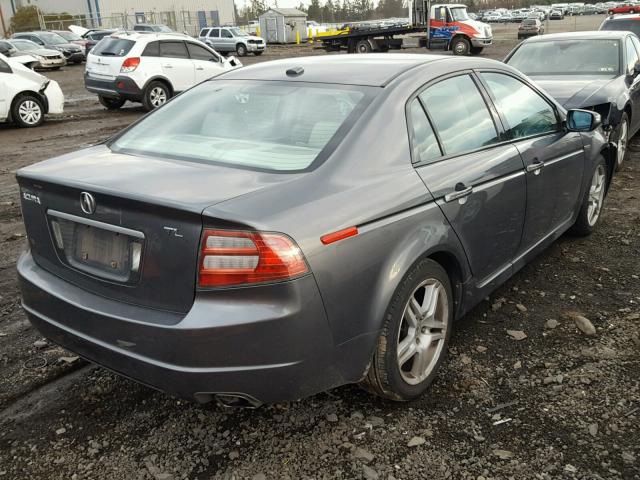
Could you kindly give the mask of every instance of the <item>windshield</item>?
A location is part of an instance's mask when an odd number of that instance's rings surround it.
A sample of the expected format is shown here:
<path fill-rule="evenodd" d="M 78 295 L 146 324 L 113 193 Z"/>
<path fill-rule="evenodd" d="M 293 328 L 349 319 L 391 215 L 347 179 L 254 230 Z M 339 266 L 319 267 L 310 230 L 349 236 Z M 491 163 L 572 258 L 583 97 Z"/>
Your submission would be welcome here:
<path fill-rule="evenodd" d="M 69 43 L 66 39 L 59 35 L 55 33 L 49 32 L 41 32 L 37 34 L 46 44 L 53 45 L 57 45 Z"/>
<path fill-rule="evenodd" d="M 42 47 L 31 41 L 27 40 L 12 40 L 11 42 L 12 44 L 17 50 L 22 51 L 27 51 L 40 49 L 44 47 Z"/>
<path fill-rule="evenodd" d="M 600 30 L 611 31 L 630 31 L 640 36 L 640 20 L 634 18 L 634 19 L 607 20 L 601 25 Z"/>
<path fill-rule="evenodd" d="M 620 42 L 616 40 L 601 40 L 578 39 L 574 40 L 562 40 L 543 42 L 534 42 L 522 45 L 506 63 L 528 75 L 597 75 L 614 76 L 619 74 L 620 68 Z"/>
<path fill-rule="evenodd" d="M 249 35 L 242 30 L 236 27 L 232 28 L 229 28 L 229 29 L 235 37 L 238 37 L 247 36 Z"/>
<path fill-rule="evenodd" d="M 370 96 L 364 87 L 309 85 L 292 82 L 226 81 L 220 80 L 205 82 L 189 90 L 143 119 L 109 144 L 111 151 L 176 159 L 285 172 L 303 170 L 309 167 L 339 131 L 343 132 L 363 110 Z"/>
<path fill-rule="evenodd" d="M 462 21 L 469 20 L 469 16 L 468 15 L 465 7 L 457 7 L 455 8 L 451 8 L 450 10 L 453 21 Z"/>
<path fill-rule="evenodd" d="M 157 26 L 153 26 L 153 30 L 156 32 L 170 33 L 173 32 L 170 28 L 164 25 L 155 25 Z"/>
<path fill-rule="evenodd" d="M 73 41 L 82 40 L 82 38 L 78 35 L 72 32 L 66 32 L 62 31 L 58 33 L 58 34 L 68 41 Z"/>
<path fill-rule="evenodd" d="M 130 40 L 111 37 L 105 37 L 97 43 L 97 45 L 89 52 L 94 55 L 105 56 L 114 56 L 121 57 L 127 54 L 135 44 L 135 42 Z"/>

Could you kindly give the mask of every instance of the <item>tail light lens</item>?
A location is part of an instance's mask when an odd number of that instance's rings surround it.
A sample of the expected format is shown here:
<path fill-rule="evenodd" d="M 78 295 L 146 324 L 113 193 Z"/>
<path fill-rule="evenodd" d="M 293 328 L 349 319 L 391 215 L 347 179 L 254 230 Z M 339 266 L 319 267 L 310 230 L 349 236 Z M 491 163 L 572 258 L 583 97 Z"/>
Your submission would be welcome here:
<path fill-rule="evenodd" d="M 214 230 L 205 230 L 203 234 L 201 252 L 198 283 L 200 287 L 215 287 L 254 284 L 291 279 L 304 274 L 309 271 L 300 248 L 289 237 L 280 234 L 242 231 Z"/>
<path fill-rule="evenodd" d="M 140 63 L 140 58 L 138 57 L 131 57 L 125 59 L 121 67 L 120 73 L 128 73 L 132 72 L 137 68 Z"/>

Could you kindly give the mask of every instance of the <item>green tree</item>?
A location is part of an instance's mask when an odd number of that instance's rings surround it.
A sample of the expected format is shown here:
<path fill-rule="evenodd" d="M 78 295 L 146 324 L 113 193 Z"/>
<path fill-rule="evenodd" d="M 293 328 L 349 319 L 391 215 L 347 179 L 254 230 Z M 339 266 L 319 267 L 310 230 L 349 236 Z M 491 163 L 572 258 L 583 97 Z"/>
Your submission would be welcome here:
<path fill-rule="evenodd" d="M 314 20 L 320 22 L 322 21 L 322 9 L 320 5 L 320 0 L 312 0 L 308 7 L 307 14 L 309 20 Z"/>
<path fill-rule="evenodd" d="M 13 32 L 16 32 L 32 30 L 36 30 L 40 28 L 38 14 L 38 7 L 31 5 L 32 6 L 21 7 L 16 10 L 15 15 L 11 18 L 10 27 Z"/>

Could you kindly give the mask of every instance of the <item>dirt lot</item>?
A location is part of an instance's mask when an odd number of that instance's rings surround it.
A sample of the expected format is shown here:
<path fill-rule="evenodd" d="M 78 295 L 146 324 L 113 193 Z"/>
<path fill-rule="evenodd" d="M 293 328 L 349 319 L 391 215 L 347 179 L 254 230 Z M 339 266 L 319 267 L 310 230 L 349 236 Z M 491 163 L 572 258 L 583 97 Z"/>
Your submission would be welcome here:
<path fill-rule="evenodd" d="M 458 323 L 452 339 L 449 361 L 426 397 L 410 404 L 393 404 L 373 398 L 351 385 L 304 400 L 252 410 L 226 410 L 214 405 L 198 406 L 157 392 L 75 359 L 73 354 L 46 343 L 28 323 L 21 309 L 14 264 L 25 243 L 14 173 L 17 168 L 103 140 L 143 114 L 135 105 L 118 112 L 106 112 L 82 86 L 82 67 L 71 66 L 49 76 L 60 82 L 67 98 L 66 113 L 31 131 L 0 126 L 0 478 L 121 479 L 308 478 L 431 479 L 640 479 L 640 138 L 632 142 L 630 159 L 615 178 L 598 231 L 586 240 L 564 237 Z M 495 27 L 501 38 L 485 55 L 499 59 L 515 45 L 515 27 Z M 271 48 L 259 61 L 319 52 L 306 47 Z M 567 314 L 573 310 L 590 319 L 597 331 L 593 336 L 584 335 Z M 600 22 L 595 16 L 554 23 L 554 29 L 588 28 Z M 527 337 L 516 341 L 507 331 L 523 331 Z"/>

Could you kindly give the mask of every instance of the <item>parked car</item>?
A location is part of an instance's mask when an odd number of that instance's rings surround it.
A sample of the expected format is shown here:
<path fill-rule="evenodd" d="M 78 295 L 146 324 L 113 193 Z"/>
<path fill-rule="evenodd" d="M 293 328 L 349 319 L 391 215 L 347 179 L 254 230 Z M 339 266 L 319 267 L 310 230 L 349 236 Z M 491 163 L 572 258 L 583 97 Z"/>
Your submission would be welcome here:
<path fill-rule="evenodd" d="M 6 40 L 9 43 L 20 52 L 34 57 L 35 61 L 31 66 L 32 68 L 39 69 L 51 69 L 56 70 L 66 65 L 66 60 L 63 53 L 54 49 L 43 48 L 39 45 L 29 40 L 19 39 Z"/>
<path fill-rule="evenodd" d="M 493 23 L 501 22 L 503 20 L 503 16 L 499 13 L 495 12 L 491 12 L 486 15 L 486 17 L 484 17 L 484 21 L 488 22 Z"/>
<path fill-rule="evenodd" d="M 474 57 L 374 54 L 365 56 L 317 56 L 276 61 L 225 72 L 182 94 L 103 144 L 20 169 L 17 174 L 30 249 L 17 261 L 23 304 L 28 317 L 44 336 L 77 354 L 145 384 L 195 400 L 252 405 L 296 399 L 350 382 L 361 382 L 371 391 L 391 400 L 412 400 L 425 392 L 445 358 L 453 323 L 567 230 L 586 236 L 598 225 L 615 157 L 615 147 L 606 143 L 597 112 L 574 110 L 568 112 L 517 70 L 496 61 Z"/>
<path fill-rule="evenodd" d="M 20 127 L 35 127 L 41 125 L 47 113 L 58 114 L 63 113 L 64 98 L 59 85 L 54 81 L 50 80 L 19 63 L 5 56 L 0 53 L 0 122 L 11 122 Z"/>
<path fill-rule="evenodd" d="M 51 32 L 59 35 L 64 38 L 67 42 L 78 45 L 83 49 L 86 45 L 86 40 L 79 35 L 69 30 L 51 30 Z"/>
<path fill-rule="evenodd" d="M 604 31 L 630 31 L 640 37 L 640 14 L 635 14 L 633 15 L 624 15 L 606 18 L 599 27 L 599 30 Z"/>
<path fill-rule="evenodd" d="M 633 14 L 640 11 L 640 6 L 635 4 L 627 4 L 625 5 L 620 5 L 615 7 L 611 7 L 607 10 L 609 15 L 620 14 Z"/>
<path fill-rule="evenodd" d="M 532 36 L 541 35 L 544 33 L 544 27 L 539 19 L 527 18 L 523 20 L 518 29 L 518 39 L 527 38 Z"/>
<path fill-rule="evenodd" d="M 9 41 L 3 40 L 0 39 L 0 54 L 4 55 L 5 57 L 10 58 L 14 61 L 20 63 L 28 68 L 32 69 L 39 63 L 35 56 L 18 51 Z"/>
<path fill-rule="evenodd" d="M 552 10 L 549 15 L 549 19 L 552 20 L 562 20 L 564 17 L 564 13 L 560 10 Z"/>
<path fill-rule="evenodd" d="M 35 31 L 33 32 L 22 32 L 13 34 L 11 38 L 14 39 L 22 39 L 29 40 L 45 48 L 57 50 L 63 53 L 67 62 L 77 63 L 78 64 L 85 60 L 85 56 L 80 46 L 70 43 L 58 34 L 45 31 Z"/>
<path fill-rule="evenodd" d="M 266 42 L 260 37 L 248 34 L 239 28 L 235 27 L 222 28 L 216 27 L 202 28 L 199 34 L 199 39 L 217 51 L 223 53 L 235 52 L 240 57 L 247 55 L 247 53 L 253 53 L 260 56 L 266 49 Z"/>
<path fill-rule="evenodd" d="M 133 25 L 133 30 L 137 32 L 160 33 L 170 33 L 175 32 L 171 28 L 165 25 L 161 24 L 153 24 L 142 23 Z"/>
<path fill-rule="evenodd" d="M 176 36 L 172 34 L 138 33 L 119 33 L 103 38 L 88 54 L 84 80 L 86 89 L 98 94 L 99 100 L 104 107 L 111 109 L 119 109 L 126 101 L 141 102 L 146 110 L 150 110 L 162 105 L 173 96 L 212 76 L 219 74 L 226 70 L 238 68 L 242 64 L 232 57 L 226 59 L 200 41 Z"/>
<path fill-rule="evenodd" d="M 636 35 L 622 31 L 597 31 L 554 34 L 531 38 L 521 43 L 505 58 L 505 62 L 529 76 L 553 96 L 567 109 L 581 108 L 596 111 L 602 116 L 604 126 L 611 130 L 611 140 L 617 143 L 617 169 L 622 165 L 627 151 L 627 142 L 640 128 L 640 97 L 637 92 L 638 76 L 640 72 L 640 41 Z"/>

